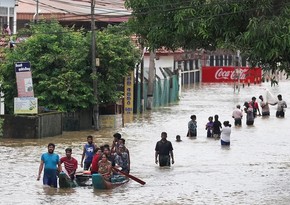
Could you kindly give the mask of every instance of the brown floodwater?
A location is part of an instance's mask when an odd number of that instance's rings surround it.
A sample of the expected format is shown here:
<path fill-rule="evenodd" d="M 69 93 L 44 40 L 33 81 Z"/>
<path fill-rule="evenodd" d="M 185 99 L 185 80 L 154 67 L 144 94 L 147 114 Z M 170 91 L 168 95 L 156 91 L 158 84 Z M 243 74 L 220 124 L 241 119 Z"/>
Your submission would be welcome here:
<path fill-rule="evenodd" d="M 218 114 L 221 122 L 228 120 L 233 124 L 231 114 L 236 105 L 250 100 L 252 96 L 258 96 L 265 93 L 266 88 L 276 96 L 281 93 L 285 101 L 290 105 L 290 81 L 284 81 L 273 87 L 268 83 L 241 88 L 240 93 L 235 93 L 232 84 L 202 84 L 189 87 L 183 89 L 180 101 L 174 105 L 154 110 L 145 114 L 134 117 L 134 121 L 117 130 L 109 129 L 98 131 L 66 132 L 62 135 L 48 138 L 24 140 L 14 139 L 0 139 L 0 158 L 1 164 L 0 175 L 1 179 L 0 188 L 0 204 L 62 204 L 157 204 L 214 204 L 251 204 L 288 205 L 290 200 L 290 126 L 289 122 L 290 112 L 288 107 L 284 120 L 275 117 L 276 106 L 271 106 L 271 117 L 257 117 L 253 126 L 247 126 L 244 118 L 242 127 L 232 127 L 231 144 L 230 148 L 221 148 L 219 140 L 207 139 L 205 127 L 208 117 Z M 64 149 L 72 146 L 74 157 L 81 161 L 82 145 L 86 142 L 86 135 L 93 135 L 97 144 L 111 143 L 113 133 L 119 131 L 126 140 L 126 144 L 130 151 L 131 157 L 131 174 L 145 181 L 147 185 L 143 186 L 131 180 L 128 184 L 109 191 L 94 190 L 90 187 L 79 187 L 72 189 L 55 189 L 42 186 L 42 181 L 36 181 L 41 154 L 47 151 L 47 145 L 50 141 L 56 144 L 55 152 L 60 155 L 64 155 Z M 167 131 L 168 139 L 173 143 L 175 158 L 175 164 L 169 169 L 159 168 L 154 162 L 154 149 L 162 131 Z M 185 136 L 187 129 L 187 124 L 192 114 L 197 115 L 198 134 L 197 139 L 190 139 Z M 174 142 L 177 134 L 181 135 L 182 142 Z"/>

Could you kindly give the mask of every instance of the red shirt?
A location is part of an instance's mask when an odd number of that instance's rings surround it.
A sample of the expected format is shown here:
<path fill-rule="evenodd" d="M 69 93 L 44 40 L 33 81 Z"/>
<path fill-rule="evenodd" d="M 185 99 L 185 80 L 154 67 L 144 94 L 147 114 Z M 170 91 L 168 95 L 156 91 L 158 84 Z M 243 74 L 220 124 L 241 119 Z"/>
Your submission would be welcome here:
<path fill-rule="evenodd" d="M 72 157 L 71 158 L 71 159 L 66 158 L 68 157 L 62 157 L 60 160 L 61 165 L 63 162 L 64 164 L 64 166 L 69 175 L 70 175 L 74 172 L 75 172 L 78 166 L 78 163 L 76 159 Z"/>
<path fill-rule="evenodd" d="M 99 169 L 98 163 L 100 160 L 100 154 L 95 154 L 93 157 L 91 167 L 91 172 L 93 173 L 97 173 L 98 171 L 98 167 Z"/>

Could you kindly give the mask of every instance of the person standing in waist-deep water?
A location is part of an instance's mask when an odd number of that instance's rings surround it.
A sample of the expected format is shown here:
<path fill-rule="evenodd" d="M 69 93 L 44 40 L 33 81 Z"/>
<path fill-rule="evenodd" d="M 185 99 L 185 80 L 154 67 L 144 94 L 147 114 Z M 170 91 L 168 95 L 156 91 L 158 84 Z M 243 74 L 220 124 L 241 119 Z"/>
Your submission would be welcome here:
<path fill-rule="evenodd" d="M 287 108 L 287 106 L 286 102 L 282 99 L 282 95 L 280 93 L 277 97 L 278 99 L 279 100 L 275 103 L 271 105 L 275 105 L 277 104 L 276 118 L 277 117 L 280 118 L 278 117 L 284 118 L 285 114 L 285 108 Z"/>
<path fill-rule="evenodd" d="M 207 131 L 207 137 L 213 137 L 213 118 L 211 115 L 208 119 L 208 121 L 205 128 Z"/>
<path fill-rule="evenodd" d="M 77 160 L 73 157 L 72 156 L 72 149 L 70 148 L 66 148 L 65 150 L 66 156 L 61 158 L 60 161 L 61 164 L 64 163 L 64 167 L 68 176 L 72 179 L 70 180 L 74 180 L 76 171 L 77 170 L 78 164 Z"/>
<path fill-rule="evenodd" d="M 220 137 L 222 125 L 220 121 L 219 120 L 219 116 L 217 115 L 214 116 L 213 129 L 213 135 L 214 139 L 219 139 Z"/>
<path fill-rule="evenodd" d="M 247 115 L 246 118 L 246 124 L 249 125 L 253 125 L 254 123 L 254 118 L 253 109 L 248 102 L 245 102 L 244 105 L 244 110 Z"/>
<path fill-rule="evenodd" d="M 39 172 L 38 175 L 37 180 L 40 180 L 41 174 L 44 166 L 43 185 L 48 185 L 52 187 L 57 188 L 57 171 L 61 172 L 62 170 L 60 162 L 59 155 L 58 155 L 54 153 L 55 145 L 56 144 L 50 143 L 48 145 L 48 152 L 41 155 L 41 160 L 39 168 Z"/>
<path fill-rule="evenodd" d="M 87 142 L 83 147 L 83 152 L 81 160 L 81 167 L 85 168 L 84 169 L 84 170 L 88 170 L 90 168 L 95 151 L 96 147 L 96 146 L 93 141 L 93 136 L 89 135 L 87 138 Z M 84 165 L 83 163 L 84 161 Z"/>
<path fill-rule="evenodd" d="M 229 147 L 230 143 L 231 127 L 231 124 L 228 122 L 230 121 L 224 121 L 223 124 L 224 126 L 221 131 L 221 145 L 228 145 Z"/>
<path fill-rule="evenodd" d="M 256 97 L 252 97 L 252 101 L 249 102 L 250 106 L 253 108 L 253 112 L 254 118 L 257 116 L 257 112 L 258 112 L 260 117 L 261 114 L 259 108 L 259 106 L 257 102 L 256 101 Z"/>
<path fill-rule="evenodd" d="M 234 122 L 235 126 L 240 126 L 242 125 L 242 121 L 243 113 L 241 109 L 239 108 L 241 108 L 239 104 L 238 106 L 237 104 L 236 109 L 233 110 L 232 117 L 234 118 Z"/>
<path fill-rule="evenodd" d="M 156 143 L 155 152 L 155 163 L 158 164 L 158 158 L 159 160 L 159 166 L 161 167 L 166 166 L 170 166 L 170 156 L 172 160 L 172 164 L 174 164 L 173 147 L 171 142 L 167 140 L 167 134 L 166 132 L 162 132 L 161 135 L 161 140 Z"/>
<path fill-rule="evenodd" d="M 188 129 L 187 136 L 190 137 L 196 137 L 197 135 L 197 128 L 196 115 L 191 115 L 190 119 L 191 117 L 191 119 L 188 123 Z"/>
<path fill-rule="evenodd" d="M 261 101 L 260 100 L 260 105 L 262 109 L 262 116 L 269 116 L 270 115 L 270 111 L 268 102 L 265 102 L 263 96 L 261 95 L 260 94 L 259 98 Z"/>

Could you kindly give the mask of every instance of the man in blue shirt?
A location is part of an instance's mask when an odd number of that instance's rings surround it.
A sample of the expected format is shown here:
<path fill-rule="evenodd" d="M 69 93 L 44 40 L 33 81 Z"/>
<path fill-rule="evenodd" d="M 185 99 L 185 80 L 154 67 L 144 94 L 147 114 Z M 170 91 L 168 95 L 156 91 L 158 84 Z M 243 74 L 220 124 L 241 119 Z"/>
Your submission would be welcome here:
<path fill-rule="evenodd" d="M 58 155 L 54 153 L 55 146 L 53 143 L 49 143 L 48 146 L 48 152 L 41 155 L 41 160 L 39 168 L 39 172 L 38 175 L 37 180 L 40 180 L 40 177 L 44 166 L 43 184 L 46 185 L 57 188 L 57 169 L 60 173 L 62 171 L 59 157 Z"/>
<path fill-rule="evenodd" d="M 87 142 L 84 146 L 83 148 L 83 152 L 81 160 L 81 167 L 84 167 L 84 170 L 89 170 L 89 169 L 91 165 L 92 161 L 95 151 L 95 149 L 98 147 L 94 144 L 93 140 L 93 136 L 89 135 L 87 138 Z"/>

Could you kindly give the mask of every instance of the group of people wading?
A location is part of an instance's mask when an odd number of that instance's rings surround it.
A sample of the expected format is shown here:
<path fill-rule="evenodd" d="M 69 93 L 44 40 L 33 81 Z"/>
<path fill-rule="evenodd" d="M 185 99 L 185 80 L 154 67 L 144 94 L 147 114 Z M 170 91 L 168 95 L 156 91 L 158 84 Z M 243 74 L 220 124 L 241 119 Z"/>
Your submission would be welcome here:
<path fill-rule="evenodd" d="M 285 114 L 285 108 L 287 108 L 287 106 L 286 102 L 282 99 L 282 95 L 280 93 L 277 97 L 278 99 L 276 102 L 270 103 L 264 100 L 264 97 L 261 95 L 259 96 L 260 102 L 261 111 L 260 111 L 258 102 L 256 101 L 256 97 L 252 97 L 252 100 L 249 102 L 245 102 L 244 105 L 244 110 L 246 114 L 246 124 L 249 125 L 253 125 L 254 123 L 254 119 L 258 116 L 270 116 L 270 110 L 269 105 L 277 105 L 276 117 L 279 118 L 284 118 Z M 232 115 L 235 121 L 235 125 L 239 125 L 240 126 L 242 125 L 241 120 L 243 116 L 243 113 L 241 109 L 240 110 L 240 105 L 237 105 L 236 109 L 233 111 L 233 115 Z"/>
<path fill-rule="evenodd" d="M 125 146 L 125 139 L 121 137 L 121 133 L 115 133 L 113 142 L 111 148 L 108 144 L 98 147 L 93 141 L 93 136 L 87 136 L 87 143 L 83 147 L 83 151 L 81 161 L 81 166 L 85 171 L 89 170 L 91 174 L 98 173 L 102 175 L 104 179 L 110 181 L 112 176 L 118 175 L 120 170 L 124 173 L 130 173 L 130 157 L 129 150 Z M 61 158 L 56 154 L 54 152 L 55 148 L 55 144 L 49 142 L 48 147 L 48 152 L 41 155 L 41 160 L 37 180 L 40 180 L 41 174 L 44 168 L 43 180 L 43 184 L 46 185 L 57 188 L 57 175 L 61 172 L 65 172 L 70 179 L 74 180 L 78 166 L 78 162 L 72 155 L 72 149 L 70 148 L 65 149 L 66 156 Z M 64 164 L 64 168 L 61 167 L 62 163 Z"/>
<path fill-rule="evenodd" d="M 218 115 L 214 115 L 214 117 L 210 116 L 208 119 L 208 121 L 205 126 L 206 132 L 207 132 L 207 136 L 208 138 L 221 139 L 221 145 L 230 145 L 231 123 L 230 125 L 229 121 L 224 121 L 223 123 L 224 127 L 222 127 L 222 125 L 220 121 L 219 122 L 219 117 Z M 187 137 L 191 137 L 196 138 L 197 134 L 197 128 L 196 115 L 191 115 L 191 119 L 188 123 L 188 128 Z"/>

